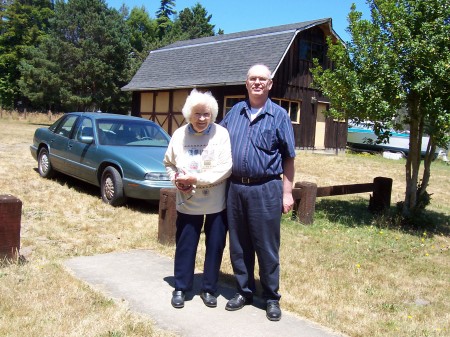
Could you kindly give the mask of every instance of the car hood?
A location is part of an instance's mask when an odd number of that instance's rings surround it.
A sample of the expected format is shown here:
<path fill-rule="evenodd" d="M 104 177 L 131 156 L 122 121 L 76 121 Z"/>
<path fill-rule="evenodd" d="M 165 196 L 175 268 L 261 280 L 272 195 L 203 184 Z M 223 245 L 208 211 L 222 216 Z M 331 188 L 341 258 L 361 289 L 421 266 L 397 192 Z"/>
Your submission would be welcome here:
<path fill-rule="evenodd" d="M 166 172 L 165 167 L 163 163 L 164 156 L 167 149 L 166 147 L 153 147 L 131 146 L 107 146 L 106 152 L 110 152 L 112 158 L 116 158 L 123 162 L 133 163 L 141 167 L 146 171 L 151 171 Z"/>

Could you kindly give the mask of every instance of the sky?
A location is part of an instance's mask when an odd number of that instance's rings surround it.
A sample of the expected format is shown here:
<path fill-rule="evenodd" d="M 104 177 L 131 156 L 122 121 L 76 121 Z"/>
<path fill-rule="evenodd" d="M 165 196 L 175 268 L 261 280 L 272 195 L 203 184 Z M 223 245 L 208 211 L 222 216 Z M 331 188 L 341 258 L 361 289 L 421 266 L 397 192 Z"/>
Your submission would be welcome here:
<path fill-rule="evenodd" d="M 212 17 L 209 23 L 215 25 L 215 33 L 219 28 L 223 30 L 225 34 L 306 21 L 328 18 L 332 18 L 332 23 L 334 31 L 345 41 L 349 41 L 350 37 L 346 30 L 348 26 L 347 18 L 352 3 L 355 3 L 357 10 L 363 13 L 363 18 L 370 19 L 369 8 L 365 0 L 260 0 L 175 0 L 175 10 L 180 11 L 187 7 L 192 8 L 196 3 L 200 3 Z M 156 18 L 155 14 L 160 5 L 160 0 L 106 0 L 107 6 L 119 9 L 124 2 L 131 9 L 134 7 L 145 7 L 151 18 Z"/>

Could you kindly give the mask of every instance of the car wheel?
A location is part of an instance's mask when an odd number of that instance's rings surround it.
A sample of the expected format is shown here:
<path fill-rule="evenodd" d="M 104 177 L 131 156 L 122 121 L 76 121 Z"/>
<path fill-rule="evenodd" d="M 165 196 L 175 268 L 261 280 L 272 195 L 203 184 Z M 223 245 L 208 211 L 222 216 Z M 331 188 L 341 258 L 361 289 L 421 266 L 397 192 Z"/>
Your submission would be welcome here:
<path fill-rule="evenodd" d="M 113 167 L 109 166 L 105 168 L 102 174 L 101 183 L 101 191 L 102 199 L 104 202 L 113 206 L 118 206 L 122 205 L 126 202 L 126 198 L 124 194 L 123 187 L 123 183 L 122 178 L 118 170 Z"/>
<path fill-rule="evenodd" d="M 55 172 L 50 162 L 48 149 L 44 147 L 39 151 L 38 160 L 38 170 L 41 177 L 47 178 L 51 178 L 54 174 Z"/>

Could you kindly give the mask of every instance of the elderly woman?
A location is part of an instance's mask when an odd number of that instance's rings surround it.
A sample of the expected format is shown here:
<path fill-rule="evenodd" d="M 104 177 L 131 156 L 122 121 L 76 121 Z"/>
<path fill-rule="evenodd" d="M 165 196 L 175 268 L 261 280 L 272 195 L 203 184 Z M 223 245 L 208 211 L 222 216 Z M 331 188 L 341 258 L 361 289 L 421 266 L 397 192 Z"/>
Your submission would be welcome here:
<path fill-rule="evenodd" d="M 226 215 L 226 182 L 231 173 L 232 162 L 230 140 L 227 130 L 214 122 L 217 116 L 218 110 L 217 102 L 210 92 L 203 93 L 194 89 L 187 98 L 182 111 L 184 117 L 189 123 L 179 128 L 174 132 L 167 150 L 164 161 L 168 174 L 178 190 L 176 196 L 177 208 L 175 261 L 174 265 L 175 289 L 172 294 L 171 305 L 176 308 L 184 308 L 185 293 L 192 289 L 197 248 L 202 228 L 204 226 L 206 249 L 202 283 L 200 296 L 207 307 L 217 307 L 217 300 L 215 296 L 221 262 L 226 241 L 227 228 Z"/>

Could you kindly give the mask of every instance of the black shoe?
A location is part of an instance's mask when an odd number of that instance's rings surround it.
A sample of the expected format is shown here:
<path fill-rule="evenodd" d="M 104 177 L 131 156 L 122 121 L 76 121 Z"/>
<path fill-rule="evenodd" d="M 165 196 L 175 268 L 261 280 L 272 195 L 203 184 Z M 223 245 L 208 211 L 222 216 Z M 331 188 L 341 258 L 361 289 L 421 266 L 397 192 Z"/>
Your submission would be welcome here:
<path fill-rule="evenodd" d="M 217 300 L 215 296 L 208 292 L 201 292 L 200 296 L 204 303 L 207 307 L 217 307 Z"/>
<path fill-rule="evenodd" d="M 174 292 L 173 290 L 172 296 L 171 303 L 174 308 L 183 308 L 184 306 L 185 293 L 183 291 L 179 291 L 175 290 Z"/>
<path fill-rule="evenodd" d="M 279 321 L 281 318 L 281 310 L 278 301 L 269 301 L 267 302 L 266 313 L 266 317 L 271 321 Z"/>
<path fill-rule="evenodd" d="M 244 307 L 245 305 L 250 304 L 253 302 L 252 298 L 246 298 L 240 294 L 238 292 L 234 297 L 227 302 L 225 309 L 229 311 L 233 311 L 238 310 Z"/>

